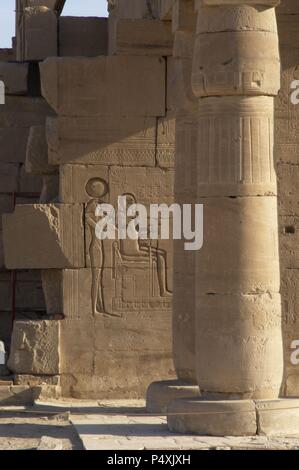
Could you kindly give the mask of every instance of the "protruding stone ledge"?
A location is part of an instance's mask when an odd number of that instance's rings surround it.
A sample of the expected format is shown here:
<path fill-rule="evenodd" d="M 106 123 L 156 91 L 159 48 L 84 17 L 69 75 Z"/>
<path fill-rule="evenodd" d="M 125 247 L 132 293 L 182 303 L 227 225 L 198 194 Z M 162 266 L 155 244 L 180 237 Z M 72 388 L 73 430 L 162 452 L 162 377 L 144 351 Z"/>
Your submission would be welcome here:
<path fill-rule="evenodd" d="M 7 214 L 3 216 L 3 235 L 5 251 L 5 261 L 7 269 L 40 269 L 84 267 L 85 263 L 84 254 L 83 209 L 83 205 L 53 204 L 39 204 L 31 205 L 17 205 L 13 214 Z"/>
<path fill-rule="evenodd" d="M 165 59 L 160 57 L 112 56 L 103 56 L 95 58 L 60 58 L 50 57 L 40 65 L 43 96 L 59 115 L 78 116 L 138 116 L 149 117 L 165 115 L 165 76 L 166 68 Z"/>

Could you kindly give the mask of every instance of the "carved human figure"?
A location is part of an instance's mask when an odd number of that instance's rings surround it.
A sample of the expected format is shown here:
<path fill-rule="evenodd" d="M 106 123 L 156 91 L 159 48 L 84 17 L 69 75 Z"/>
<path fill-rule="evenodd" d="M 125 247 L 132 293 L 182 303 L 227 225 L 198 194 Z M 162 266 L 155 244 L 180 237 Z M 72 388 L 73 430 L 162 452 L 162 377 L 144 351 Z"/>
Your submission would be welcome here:
<path fill-rule="evenodd" d="M 136 230 L 136 238 L 134 239 L 127 237 L 119 241 L 120 245 L 120 251 L 123 258 L 130 261 L 135 261 L 137 262 L 150 260 L 155 261 L 156 265 L 160 296 L 163 297 L 171 296 L 172 294 L 167 285 L 167 252 L 164 250 L 153 246 L 150 239 L 141 240 L 138 236 L 139 232 L 137 223 L 132 230 Z M 127 193 L 122 195 L 126 198 L 126 208 L 137 203 L 136 199 L 134 195 L 129 193 Z M 137 219 L 137 215 L 133 216 L 127 216 L 128 224 Z"/>
<path fill-rule="evenodd" d="M 86 207 L 86 220 L 88 227 L 90 236 L 89 253 L 92 275 L 92 286 L 91 291 L 93 315 L 99 314 L 106 315 L 103 291 L 104 252 L 103 240 L 96 237 L 96 226 L 99 220 L 98 216 L 96 216 L 96 209 L 99 204 L 104 203 L 103 199 L 108 192 L 108 183 L 100 178 L 94 178 L 89 180 L 86 186 L 86 192 L 91 198 Z"/>

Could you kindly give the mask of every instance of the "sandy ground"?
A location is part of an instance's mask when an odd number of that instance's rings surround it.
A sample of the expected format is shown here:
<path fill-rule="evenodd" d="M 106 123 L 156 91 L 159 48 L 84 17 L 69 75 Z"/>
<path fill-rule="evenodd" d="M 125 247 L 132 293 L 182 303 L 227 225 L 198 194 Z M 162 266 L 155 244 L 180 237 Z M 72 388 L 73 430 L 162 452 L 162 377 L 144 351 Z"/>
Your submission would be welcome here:
<path fill-rule="evenodd" d="M 68 414 L 63 413 L 59 415 L 49 415 L 36 413 L 29 410 L 24 412 L 4 411 L 0 411 L 0 450 L 36 450 L 42 437 L 46 436 L 57 439 L 62 442 L 62 450 L 82 450 L 83 448 L 77 433 L 69 420 Z"/>

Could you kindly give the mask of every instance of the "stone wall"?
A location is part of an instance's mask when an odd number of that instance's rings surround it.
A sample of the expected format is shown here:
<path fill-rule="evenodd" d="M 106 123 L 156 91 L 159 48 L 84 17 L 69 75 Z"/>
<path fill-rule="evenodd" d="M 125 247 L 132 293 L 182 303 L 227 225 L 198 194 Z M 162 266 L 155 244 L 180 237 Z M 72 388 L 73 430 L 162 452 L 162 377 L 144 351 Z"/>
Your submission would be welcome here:
<path fill-rule="evenodd" d="M 298 291 L 299 287 L 299 240 L 298 235 L 299 229 L 299 106 L 291 103 L 291 81 L 299 79 L 298 67 L 299 63 L 299 8 L 297 0 L 284 0 L 277 9 L 277 14 L 282 70 L 282 79 L 281 90 L 276 100 L 275 113 L 275 155 L 278 177 L 279 223 L 281 280 L 283 316 L 283 324 L 285 348 L 285 378 L 284 393 L 288 396 L 298 396 L 299 384 L 299 367 L 291 364 L 291 342 L 299 339 Z"/>
<path fill-rule="evenodd" d="M 17 320 L 14 325 L 11 352 L 8 365 L 15 374 L 40 376 L 59 375 L 63 395 L 79 397 L 142 397 L 149 383 L 162 376 L 170 377 L 173 373 L 171 353 L 172 243 L 160 241 L 143 244 L 118 240 L 101 242 L 95 238 L 95 208 L 100 201 L 117 205 L 118 196 L 126 196 L 129 203 L 171 203 L 173 199 L 175 120 L 172 112 L 174 103 L 170 77 L 172 48 L 171 23 L 149 17 L 129 19 L 114 16 L 113 55 L 107 56 L 107 19 L 58 17 L 55 9 L 45 5 L 24 6 L 16 41 L 20 60 L 40 60 L 41 92 L 50 106 L 46 123 L 33 123 L 26 141 L 26 170 L 32 175 L 42 177 L 43 185 L 39 203 L 22 205 L 17 204 L 14 213 L 4 217 L 5 266 L 12 270 L 41 270 L 46 309 L 43 316 L 25 322 Z M 35 34 L 40 34 L 37 24 L 43 25 L 50 38 L 37 46 Z M 58 39 L 58 49 L 52 49 L 54 38 Z"/>

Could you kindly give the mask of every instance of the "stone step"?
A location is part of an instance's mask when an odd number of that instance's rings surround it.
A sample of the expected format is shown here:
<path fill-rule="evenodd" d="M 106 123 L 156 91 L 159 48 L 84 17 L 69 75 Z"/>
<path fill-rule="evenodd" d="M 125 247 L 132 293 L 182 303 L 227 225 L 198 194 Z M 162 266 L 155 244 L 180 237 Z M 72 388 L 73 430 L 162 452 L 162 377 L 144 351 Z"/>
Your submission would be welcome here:
<path fill-rule="evenodd" d="M 34 397 L 32 388 L 24 386 L 4 385 L 0 385 L 0 406 L 12 406 L 33 405 Z"/>
<path fill-rule="evenodd" d="M 13 386 L 13 384 L 14 384 L 12 380 L 6 379 L 1 379 L 0 382 L 0 387 L 5 386 Z"/>

